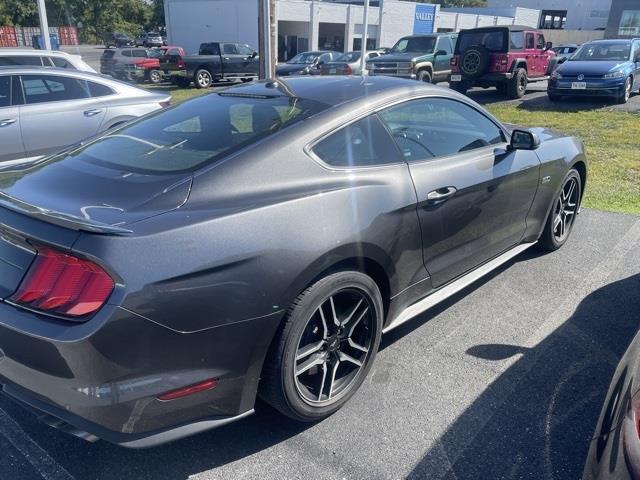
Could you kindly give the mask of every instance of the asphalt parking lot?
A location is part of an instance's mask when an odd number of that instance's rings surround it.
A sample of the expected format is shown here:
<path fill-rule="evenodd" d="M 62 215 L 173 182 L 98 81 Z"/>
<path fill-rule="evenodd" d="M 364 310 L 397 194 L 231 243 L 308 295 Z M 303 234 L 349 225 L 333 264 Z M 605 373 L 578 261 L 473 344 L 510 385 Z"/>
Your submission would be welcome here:
<path fill-rule="evenodd" d="M 543 255 L 529 250 L 484 280 L 432 311 L 387 334 L 368 380 L 343 410 L 317 425 L 302 425 L 284 418 L 262 403 L 257 404 L 255 415 L 231 425 L 152 450 L 130 451 L 102 442 L 91 444 L 48 428 L 6 398 L 0 398 L 0 478 L 20 480 L 43 479 L 272 479 L 295 478 L 340 479 L 455 479 L 579 479 L 589 443 L 615 365 L 640 325 L 640 217 L 584 210 L 569 241 L 559 252 Z"/>

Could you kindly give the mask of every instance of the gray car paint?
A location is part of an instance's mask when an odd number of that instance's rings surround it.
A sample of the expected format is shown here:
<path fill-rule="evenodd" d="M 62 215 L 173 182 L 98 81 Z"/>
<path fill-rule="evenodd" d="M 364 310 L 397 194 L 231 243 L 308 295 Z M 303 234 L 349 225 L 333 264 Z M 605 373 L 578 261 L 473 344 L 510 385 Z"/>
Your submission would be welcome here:
<path fill-rule="evenodd" d="M 517 244 L 537 240 L 567 171 L 576 164 L 587 176 L 582 142 L 537 129 L 542 144 L 534 151 L 508 151 L 505 144 L 422 165 L 399 164 L 357 169 L 331 169 L 311 153 L 314 142 L 347 123 L 382 108 L 413 98 L 448 97 L 484 111 L 470 99 L 447 89 L 395 78 L 301 77 L 282 83 L 261 83 L 231 88 L 242 95 L 286 94 L 331 104 L 330 108 L 189 175 L 189 197 L 178 201 L 177 190 L 161 196 L 161 185 L 140 183 L 137 190 L 124 185 L 115 190 L 116 180 L 96 171 L 93 178 L 64 167 L 64 154 L 43 162 L 39 169 L 14 172 L 16 180 L 1 188 L 5 199 L 0 210 L 0 225 L 18 242 L 53 244 L 99 263 L 117 282 L 108 304 L 85 322 L 73 323 L 37 314 L 0 302 L 0 348 L 6 356 L 0 363 L 0 382 L 11 395 L 82 430 L 118 444 L 145 446 L 175 438 L 175 428 L 211 419 L 213 425 L 245 414 L 253 408 L 264 358 L 287 309 L 303 289 L 329 272 L 347 268 L 365 271 L 378 283 L 384 299 L 386 322 L 442 284 Z M 157 394 L 212 377 L 221 379 L 215 389 L 174 402 L 158 401 Z M 425 208 L 422 202 L 426 191 L 449 184 L 458 187 L 461 195 L 449 205 Z M 79 217 L 78 212 L 109 200 L 125 206 L 117 215 L 89 209 L 86 217 Z M 38 195 L 36 185 L 45 188 L 48 176 L 59 193 L 58 199 Z M 36 214 L 19 208 L 11 201 L 42 206 Z M 110 234 L 113 223 L 126 224 L 126 231 Z M 199 100 L 215 102 L 216 93 Z M 507 141 L 511 127 L 503 127 Z M 552 177 L 541 185 L 542 176 Z"/>

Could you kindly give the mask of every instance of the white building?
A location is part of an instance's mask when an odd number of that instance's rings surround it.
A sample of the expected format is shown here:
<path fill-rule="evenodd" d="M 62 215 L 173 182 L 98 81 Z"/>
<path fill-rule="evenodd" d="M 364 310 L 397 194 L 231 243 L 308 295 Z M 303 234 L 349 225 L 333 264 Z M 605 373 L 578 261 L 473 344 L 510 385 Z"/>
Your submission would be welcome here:
<path fill-rule="evenodd" d="M 540 28 L 551 29 L 586 30 L 605 29 L 611 7 L 612 0 L 488 0 L 488 9 L 500 9 L 518 7 L 524 7 L 541 10 L 539 25 Z"/>
<path fill-rule="evenodd" d="M 363 28 L 363 7 L 359 5 L 307 0 L 276 0 L 276 10 L 279 60 L 286 60 L 301 51 L 323 49 L 346 51 L 360 48 Z M 183 46 L 188 52 L 196 52 L 201 42 L 224 41 L 245 43 L 257 47 L 258 43 L 257 20 L 258 13 L 256 0 L 165 0 L 165 11 L 168 37 L 171 44 Z M 522 8 L 510 9 L 511 16 L 477 13 L 462 13 L 450 11 L 441 11 L 438 5 L 418 3 L 396 0 L 383 0 L 378 7 L 370 7 L 368 34 L 370 47 L 392 47 L 400 37 L 416 33 L 428 33 L 442 31 L 453 31 L 487 25 L 516 23 L 537 27 L 539 12 Z"/>

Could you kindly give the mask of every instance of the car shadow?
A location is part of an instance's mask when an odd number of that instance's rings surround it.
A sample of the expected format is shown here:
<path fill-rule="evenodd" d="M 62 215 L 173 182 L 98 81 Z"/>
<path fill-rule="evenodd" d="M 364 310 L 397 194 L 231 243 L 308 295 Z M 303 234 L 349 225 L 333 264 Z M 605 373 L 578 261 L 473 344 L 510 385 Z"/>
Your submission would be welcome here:
<path fill-rule="evenodd" d="M 436 477 L 445 479 L 528 478 L 548 479 L 557 478 L 580 478 L 590 443 L 607 390 L 618 361 L 637 332 L 640 323 L 640 273 L 598 289 L 583 299 L 571 317 L 534 347 L 498 344 L 475 345 L 466 351 L 469 356 L 489 362 L 513 361 L 510 365 L 447 429 L 416 465 L 408 478 L 434 478 L 434 472 L 442 472 Z"/>

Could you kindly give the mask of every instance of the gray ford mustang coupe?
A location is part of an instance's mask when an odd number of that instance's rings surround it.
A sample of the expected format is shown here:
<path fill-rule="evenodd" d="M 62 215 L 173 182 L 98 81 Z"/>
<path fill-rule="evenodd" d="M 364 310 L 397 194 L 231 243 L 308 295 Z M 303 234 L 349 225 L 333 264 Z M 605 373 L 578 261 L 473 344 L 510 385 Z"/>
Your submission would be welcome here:
<path fill-rule="evenodd" d="M 251 415 L 257 394 L 287 416 L 303 421 L 316 421 L 331 415 L 353 396 L 372 367 L 382 334 L 413 318 L 535 244 L 552 251 L 566 243 L 578 212 L 588 173 L 582 141 L 540 129 L 528 130 L 504 126 L 470 99 L 451 90 L 395 78 L 303 77 L 228 88 L 146 116 L 82 145 L 29 165 L 6 167 L 0 174 L 0 383 L 5 394 L 38 413 L 48 424 L 90 440 L 102 439 L 129 447 L 150 447 Z"/>

